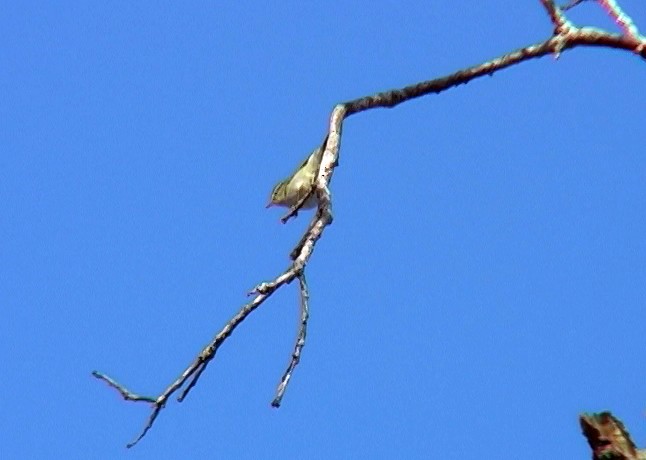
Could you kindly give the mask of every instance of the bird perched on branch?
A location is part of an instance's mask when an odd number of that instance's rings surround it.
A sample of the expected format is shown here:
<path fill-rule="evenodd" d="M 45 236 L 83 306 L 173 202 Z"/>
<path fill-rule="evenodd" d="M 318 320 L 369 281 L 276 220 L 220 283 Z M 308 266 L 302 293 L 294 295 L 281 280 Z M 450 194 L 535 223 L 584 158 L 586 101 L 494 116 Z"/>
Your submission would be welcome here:
<path fill-rule="evenodd" d="M 266 207 L 277 206 L 281 206 L 290 208 L 294 206 L 312 190 L 318 173 L 325 147 L 325 141 L 321 146 L 317 147 L 290 176 L 278 183 L 272 190 L 269 201 Z M 316 193 L 312 193 L 304 203 L 301 209 L 312 209 L 318 205 L 318 201 Z"/>

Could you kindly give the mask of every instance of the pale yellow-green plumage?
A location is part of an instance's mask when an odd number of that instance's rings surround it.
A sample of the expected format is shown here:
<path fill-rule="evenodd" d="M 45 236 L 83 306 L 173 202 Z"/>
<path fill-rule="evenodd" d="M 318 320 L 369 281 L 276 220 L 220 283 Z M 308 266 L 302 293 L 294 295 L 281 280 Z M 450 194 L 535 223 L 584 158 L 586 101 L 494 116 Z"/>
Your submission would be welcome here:
<path fill-rule="evenodd" d="M 269 201 L 266 207 L 277 206 L 292 207 L 312 189 L 320 166 L 324 150 L 325 142 L 323 145 L 315 149 L 291 175 L 277 184 L 272 190 Z M 314 208 L 317 204 L 316 194 L 314 192 L 301 207 L 304 209 L 309 209 Z"/>

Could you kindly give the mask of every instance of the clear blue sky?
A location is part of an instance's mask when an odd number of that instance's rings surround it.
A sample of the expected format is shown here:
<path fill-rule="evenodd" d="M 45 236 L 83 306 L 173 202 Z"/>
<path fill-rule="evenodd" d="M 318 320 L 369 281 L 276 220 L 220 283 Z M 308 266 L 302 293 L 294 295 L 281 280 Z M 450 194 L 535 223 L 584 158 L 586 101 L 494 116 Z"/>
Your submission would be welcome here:
<path fill-rule="evenodd" d="M 580 412 L 610 409 L 625 422 L 638 442 L 645 444 L 646 320 L 646 116 L 644 63 L 626 52 L 582 48 L 523 64 L 436 96 L 350 118 L 345 125 L 340 161 L 332 185 L 335 221 L 318 244 L 308 269 L 312 319 L 302 362 L 279 410 L 269 405 L 292 348 L 298 317 L 296 285 L 283 289 L 237 330 L 184 403 L 170 402 L 147 437 L 132 451 L 123 447 L 142 427 L 149 408 L 124 401 L 89 373 L 98 368 L 143 393 L 155 394 L 173 380 L 245 301 L 245 291 L 287 267 L 287 255 L 310 215 L 281 226 L 279 209 L 263 209 L 273 183 L 285 175 L 322 139 L 331 107 L 341 101 L 443 75 L 548 37 L 552 28 L 539 2 L 496 2 L 326 2 L 296 6 L 296 2 L 117 2 L 4 2 L 0 19 L 0 299 L 3 315 L 0 325 L 0 436 L 4 458 L 82 459 L 239 458 L 447 458 L 541 459 L 547 450 L 564 459 L 590 458 L 576 418 Z M 613 27 L 593 3 L 570 14 L 575 23 Z M 621 0 L 641 28 L 646 29 L 644 0 Z"/>

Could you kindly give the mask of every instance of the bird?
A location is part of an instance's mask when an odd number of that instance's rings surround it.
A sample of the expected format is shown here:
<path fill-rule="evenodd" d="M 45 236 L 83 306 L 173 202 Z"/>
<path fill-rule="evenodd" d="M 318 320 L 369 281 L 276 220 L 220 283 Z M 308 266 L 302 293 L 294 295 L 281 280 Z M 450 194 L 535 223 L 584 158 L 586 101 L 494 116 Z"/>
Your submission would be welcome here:
<path fill-rule="evenodd" d="M 290 208 L 294 206 L 305 196 L 312 190 L 318 173 L 325 147 L 325 143 L 315 149 L 290 176 L 276 184 L 273 188 L 268 202 L 266 208 L 273 206 L 280 206 Z M 312 193 L 304 203 L 302 209 L 312 209 L 318 205 L 318 200 L 316 193 Z"/>

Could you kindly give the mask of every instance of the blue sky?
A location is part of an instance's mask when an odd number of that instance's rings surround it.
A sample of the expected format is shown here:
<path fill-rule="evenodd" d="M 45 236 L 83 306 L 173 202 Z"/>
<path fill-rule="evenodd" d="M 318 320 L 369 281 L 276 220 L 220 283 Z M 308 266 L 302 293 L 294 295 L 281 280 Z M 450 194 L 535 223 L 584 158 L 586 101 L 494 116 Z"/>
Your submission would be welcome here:
<path fill-rule="evenodd" d="M 576 418 L 580 412 L 610 409 L 624 421 L 638 443 L 645 444 L 646 191 L 644 63 L 626 52 L 583 48 L 523 64 L 438 95 L 352 117 L 345 124 L 339 165 L 332 183 L 335 220 L 317 246 L 307 272 L 311 291 L 311 322 L 303 358 L 279 410 L 269 405 L 293 344 L 298 317 L 297 286 L 282 289 L 235 332 L 184 403 L 170 402 L 147 437 L 133 450 L 123 448 L 145 423 L 148 407 L 125 402 L 89 374 L 98 368 L 142 393 L 156 394 L 176 376 L 246 300 L 247 290 L 281 271 L 310 214 L 281 226 L 278 209 L 264 210 L 269 191 L 322 139 L 330 110 L 336 102 L 440 76 L 549 37 L 552 28 L 539 2 L 356 2 L 311 4 L 243 2 L 4 3 L 0 26 L 0 304 L 5 315 L 0 325 L 0 430 L 5 458 L 252 458 L 482 458 L 482 452 L 495 452 L 496 459 L 540 459 L 548 448 L 560 458 L 590 458 Z M 585 4 L 569 15 L 575 23 L 614 27 L 594 4 Z M 644 30 L 646 13 L 641 0 L 620 1 Z"/>

